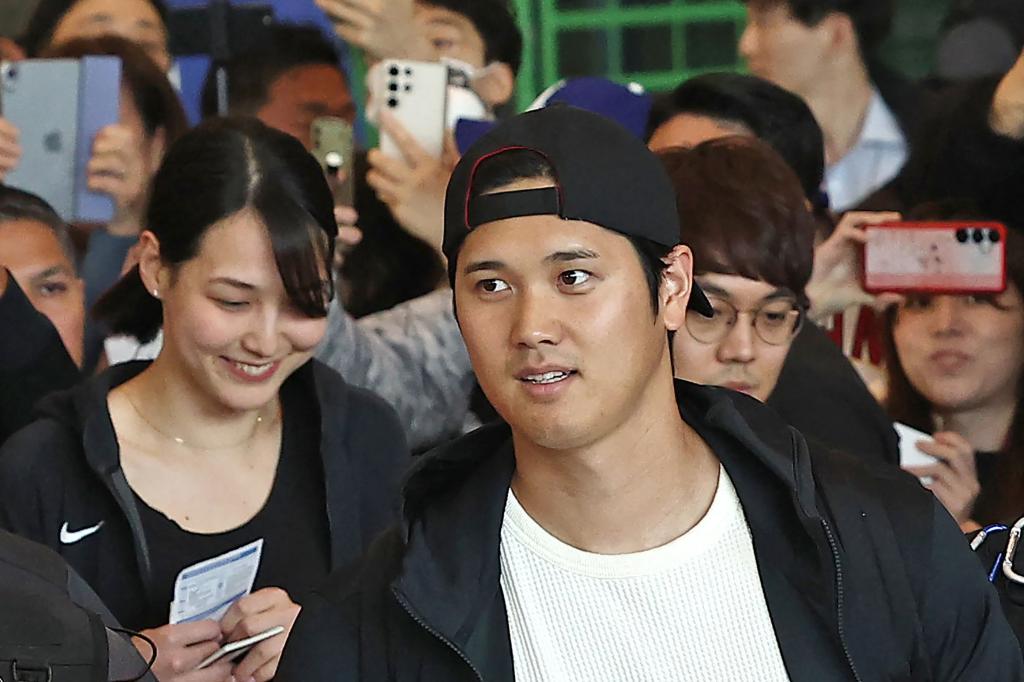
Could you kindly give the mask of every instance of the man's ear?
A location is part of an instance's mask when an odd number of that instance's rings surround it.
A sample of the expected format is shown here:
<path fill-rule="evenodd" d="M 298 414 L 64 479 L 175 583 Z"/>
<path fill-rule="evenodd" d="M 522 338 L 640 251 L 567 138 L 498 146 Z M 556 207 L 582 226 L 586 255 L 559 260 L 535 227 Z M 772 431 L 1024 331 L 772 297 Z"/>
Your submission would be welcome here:
<path fill-rule="evenodd" d="M 666 266 L 662 273 L 662 278 L 659 292 L 661 317 L 666 328 L 670 331 L 676 331 L 684 325 L 687 308 L 693 284 L 693 255 L 689 247 L 684 245 L 678 245 L 663 259 Z"/>
<path fill-rule="evenodd" d="M 855 25 L 849 15 L 839 12 L 831 12 L 822 19 L 820 26 L 822 30 L 826 31 L 829 46 L 834 53 L 843 54 L 860 54 L 859 42 Z"/>
<path fill-rule="evenodd" d="M 509 102 L 515 93 L 515 75 L 510 66 L 502 62 L 492 62 L 483 69 L 478 77 L 474 78 L 472 84 L 473 89 L 482 100 L 492 109 L 496 108 Z"/>
<path fill-rule="evenodd" d="M 157 237 L 150 231 L 146 230 L 141 233 L 139 240 L 139 258 L 138 265 L 141 279 L 147 291 L 157 298 L 161 298 L 164 292 L 171 285 L 171 271 L 163 262 L 161 258 L 160 243 Z"/>

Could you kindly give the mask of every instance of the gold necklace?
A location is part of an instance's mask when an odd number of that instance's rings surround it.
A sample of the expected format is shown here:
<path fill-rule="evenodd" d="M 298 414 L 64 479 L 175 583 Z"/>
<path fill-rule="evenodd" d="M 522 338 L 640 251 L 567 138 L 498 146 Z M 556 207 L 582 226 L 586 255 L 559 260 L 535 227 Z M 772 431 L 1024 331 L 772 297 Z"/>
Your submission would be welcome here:
<path fill-rule="evenodd" d="M 181 446 L 194 450 L 213 451 L 234 449 L 252 441 L 260 427 L 263 421 L 262 415 L 257 415 L 255 422 L 251 431 L 247 437 L 235 444 L 215 447 L 193 445 L 189 443 L 182 438 L 167 433 L 157 426 L 145 416 L 135 403 L 128 391 L 124 391 L 124 395 L 133 410 L 143 422 L 149 426 L 151 430 L 158 434 L 162 437 L 170 440 Z"/>

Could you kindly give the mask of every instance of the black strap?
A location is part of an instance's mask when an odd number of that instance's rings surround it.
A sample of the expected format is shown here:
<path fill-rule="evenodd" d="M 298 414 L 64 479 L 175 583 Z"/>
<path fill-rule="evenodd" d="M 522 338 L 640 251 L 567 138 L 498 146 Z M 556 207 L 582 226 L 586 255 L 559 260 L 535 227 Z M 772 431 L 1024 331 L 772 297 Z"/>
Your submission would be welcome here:
<path fill-rule="evenodd" d="M 558 189 L 554 186 L 534 189 L 485 194 L 471 200 L 468 213 L 468 224 L 471 229 L 487 223 L 510 218 L 538 215 L 560 215 L 561 204 Z"/>

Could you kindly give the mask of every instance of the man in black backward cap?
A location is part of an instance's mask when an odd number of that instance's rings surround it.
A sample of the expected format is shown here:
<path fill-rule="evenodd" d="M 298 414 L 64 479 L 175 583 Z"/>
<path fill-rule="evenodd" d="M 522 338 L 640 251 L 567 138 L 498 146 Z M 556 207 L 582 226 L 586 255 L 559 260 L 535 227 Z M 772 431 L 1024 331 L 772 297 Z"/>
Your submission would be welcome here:
<path fill-rule="evenodd" d="M 568 107 L 555 107 L 514 117 L 484 137 L 460 161 L 447 190 L 445 244 L 458 321 L 482 388 L 503 419 L 423 456 L 405 485 L 402 523 L 379 538 L 361 564 L 337 576 L 306 604 L 288 643 L 277 681 L 350 680 L 622 681 L 643 680 L 1022 680 L 1021 652 L 989 586 L 950 516 L 916 481 L 896 470 L 873 470 L 826 452 L 810 452 L 803 438 L 757 401 L 724 389 L 673 381 L 668 336 L 683 325 L 687 307 L 714 314 L 692 277 L 691 252 L 681 244 L 673 192 L 658 160 L 632 135 L 600 116 Z"/>

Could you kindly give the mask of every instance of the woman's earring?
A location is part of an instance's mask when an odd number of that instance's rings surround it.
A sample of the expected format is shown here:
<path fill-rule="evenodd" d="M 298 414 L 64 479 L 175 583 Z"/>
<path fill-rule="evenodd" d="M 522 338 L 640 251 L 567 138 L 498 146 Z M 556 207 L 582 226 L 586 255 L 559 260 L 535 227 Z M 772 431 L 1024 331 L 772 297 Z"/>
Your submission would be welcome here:
<path fill-rule="evenodd" d="M 160 298 L 158 289 L 155 288 L 152 290 L 152 294 L 155 299 L 159 300 Z"/>

